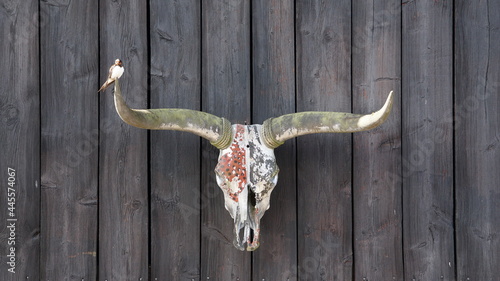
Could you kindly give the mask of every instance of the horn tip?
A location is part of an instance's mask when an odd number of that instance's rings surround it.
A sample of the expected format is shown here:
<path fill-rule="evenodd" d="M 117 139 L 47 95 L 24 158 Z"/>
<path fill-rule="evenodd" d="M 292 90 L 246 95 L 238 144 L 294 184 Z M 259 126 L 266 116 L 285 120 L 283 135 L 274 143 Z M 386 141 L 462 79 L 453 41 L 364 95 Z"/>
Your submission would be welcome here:
<path fill-rule="evenodd" d="M 389 93 L 387 100 L 392 102 L 393 98 L 394 92 L 392 89 Z"/>
<path fill-rule="evenodd" d="M 382 108 L 377 111 L 372 113 L 373 114 L 366 115 L 362 117 L 358 120 L 358 127 L 363 129 L 361 130 L 367 130 L 372 129 L 380 125 L 385 122 L 385 121 L 388 117 L 390 112 L 391 112 L 393 101 L 393 91 L 390 91 L 390 92 L 386 101 Z"/>

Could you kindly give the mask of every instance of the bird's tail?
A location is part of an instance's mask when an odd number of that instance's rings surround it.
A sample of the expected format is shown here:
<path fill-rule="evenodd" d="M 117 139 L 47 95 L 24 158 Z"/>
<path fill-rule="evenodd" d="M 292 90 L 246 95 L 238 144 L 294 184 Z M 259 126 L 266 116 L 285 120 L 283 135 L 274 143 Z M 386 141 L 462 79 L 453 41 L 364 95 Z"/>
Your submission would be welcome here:
<path fill-rule="evenodd" d="M 103 91 L 107 88 L 112 84 L 113 84 L 114 80 L 112 79 L 108 79 L 101 87 L 98 91 L 99 92 Z"/>

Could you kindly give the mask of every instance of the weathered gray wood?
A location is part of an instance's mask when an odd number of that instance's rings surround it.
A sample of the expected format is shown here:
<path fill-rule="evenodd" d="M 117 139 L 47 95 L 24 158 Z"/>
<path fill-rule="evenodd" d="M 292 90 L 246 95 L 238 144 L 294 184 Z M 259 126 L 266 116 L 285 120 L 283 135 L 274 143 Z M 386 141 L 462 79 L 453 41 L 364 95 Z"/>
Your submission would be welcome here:
<path fill-rule="evenodd" d="M 355 133 L 353 137 L 353 168 L 354 260 L 355 280 L 403 280 L 402 237 L 401 180 L 387 180 L 387 174 L 399 174 L 401 162 L 401 109 L 400 105 L 401 89 L 401 1 L 353 1 L 353 41 L 352 45 L 353 71 L 353 113 L 368 113 L 379 109 L 392 89 L 396 95 L 395 102 L 389 119 L 380 127 L 367 132 Z"/>
<path fill-rule="evenodd" d="M 455 280 L 497 280 L 500 261 L 498 189 L 500 160 L 498 140 L 500 121 L 498 106 L 500 55 L 498 1 L 303 1 L 242 1 L 117 1 L 4 1 L 0 6 L 2 70 L 0 89 L 0 143 L 4 149 L 0 163 L 0 180 L 6 188 L 8 167 L 16 168 L 16 257 L 16 274 L 7 273 L 7 210 L 0 211 L 1 280 L 164 280 L 338 280 Z M 267 118 L 296 110 L 329 110 L 362 113 L 379 108 L 389 90 L 395 90 L 396 101 L 389 121 L 377 130 L 355 134 L 351 144 L 351 135 L 313 135 L 291 140 L 276 150 L 280 179 L 262 223 L 261 247 L 253 254 L 240 252 L 232 246 L 232 222 L 213 172 L 219 152 L 206 141 L 185 133 L 164 131 L 146 132 L 122 123 L 114 109 L 111 89 L 99 96 L 96 92 L 106 75 L 109 66 L 117 56 L 124 61 L 126 70 L 121 82 L 125 99 L 134 107 L 178 107 L 199 109 L 222 116 L 235 123 L 260 123 Z M 7 207 L 7 189 L 0 188 L 0 202 Z M 152 204 L 148 219 L 148 187 Z M 297 66 L 294 74 L 294 43 Z M 153 98 L 147 103 L 148 88 Z"/>
<path fill-rule="evenodd" d="M 260 0 L 252 2 L 252 6 L 253 84 L 252 123 L 261 124 L 266 118 L 294 112 L 295 108 L 294 15 L 294 1 L 272 0 L 274 1 Z M 280 169 L 278 184 L 272 193 L 270 208 L 265 214 L 261 221 L 261 247 L 253 254 L 253 280 L 297 280 L 293 274 L 297 259 L 296 208 L 296 148 L 294 140 L 290 140 L 274 151 Z"/>
<path fill-rule="evenodd" d="M 496 280 L 500 275 L 500 223 L 500 194 L 498 185 L 500 181 L 500 115 L 499 111 L 500 99 L 499 95 L 500 87 L 500 39 L 498 30 L 500 29 L 500 1 L 483 1 L 473 2 L 457 0 L 455 7 L 455 100 L 455 184 L 456 236 L 457 280 Z"/>
<path fill-rule="evenodd" d="M 403 202 L 405 280 L 455 280 L 453 209 L 453 126 L 452 121 L 453 105 L 453 6 L 450 2 L 415 1 L 403 4 L 403 76 L 402 107 L 403 137 Z"/>
<path fill-rule="evenodd" d="M 202 7 L 202 107 L 204 111 L 226 118 L 234 124 L 239 123 L 250 122 L 250 2 L 243 0 L 230 0 L 223 3 L 219 1 L 203 1 Z M 201 259 L 201 280 L 250 280 L 251 270 L 251 253 L 241 252 L 233 246 L 233 220 L 224 207 L 223 193 L 216 184 L 214 170 L 217 160 L 219 151 L 212 147 L 207 141 L 202 141 L 202 199 L 201 210 L 202 222 Z"/>
<path fill-rule="evenodd" d="M 352 244 L 351 163 L 351 134 L 324 134 L 304 136 L 297 139 L 298 225 L 298 257 L 297 280 L 350 280 L 352 276 L 353 255 Z M 351 112 L 351 1 L 301 1 L 296 3 L 297 23 L 296 27 L 297 61 L 297 111 L 335 111 Z"/>
<path fill-rule="evenodd" d="M 98 61 L 98 1 L 41 1 L 40 49 L 41 59 L 41 188 L 41 280 L 94 280 L 97 275 L 97 198 L 98 174 L 98 146 L 97 137 L 99 125 L 98 114 Z"/>
<path fill-rule="evenodd" d="M 113 89 L 100 93 L 100 113 L 99 194 L 99 280 L 148 280 L 148 172 L 147 131 L 132 127 L 124 123 L 116 112 L 112 95 Z M 100 84 L 106 79 L 110 65 L 119 57 L 123 62 L 125 71 L 121 79 L 121 88 L 124 96 L 132 108 L 147 108 L 147 4 L 142 0 L 118 2 L 100 2 L 100 17 L 101 21 L 100 40 Z"/>
<path fill-rule="evenodd" d="M 200 138 L 191 134 L 169 131 L 151 131 L 151 138 L 151 259 L 151 280 L 199 280 L 200 248 Z M 151 108 L 179 108 L 200 109 L 201 91 L 201 23 L 200 4 L 198 0 L 186 1 L 168 1 L 158 0 L 150 2 L 151 70 Z"/>
<path fill-rule="evenodd" d="M 39 100 L 40 96 L 39 81 L 39 36 L 38 5 L 37 1 L 22 1 L 7 5 L 3 4 L 0 10 L 0 24 L 1 28 L 0 53 L 2 57 L 0 85 L 0 145 L 1 149 L 0 174 L 1 187 L 0 192 L 0 219 L 1 223 L 0 232 L 0 280 L 40 280 L 39 271 L 40 249 L 39 245 L 40 231 L 40 215 L 39 211 L 40 203 L 40 128 L 39 121 L 40 107 Z"/>

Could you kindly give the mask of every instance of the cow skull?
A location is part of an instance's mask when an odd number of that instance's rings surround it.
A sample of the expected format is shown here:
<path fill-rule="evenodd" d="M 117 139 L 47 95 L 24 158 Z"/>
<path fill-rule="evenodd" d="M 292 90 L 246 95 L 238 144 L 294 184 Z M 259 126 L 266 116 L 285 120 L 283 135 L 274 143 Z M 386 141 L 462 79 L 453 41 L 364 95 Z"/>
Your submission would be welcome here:
<path fill-rule="evenodd" d="M 123 121 L 138 128 L 157 130 L 174 130 L 191 132 L 208 140 L 221 151 L 215 171 L 217 183 L 224 193 L 225 206 L 234 220 L 234 238 L 233 243 L 237 249 L 243 250 L 252 251 L 259 247 L 260 220 L 270 205 L 270 195 L 277 182 L 279 169 L 275 160 L 274 149 L 282 144 L 287 140 L 298 136 L 316 133 L 346 133 L 364 131 L 377 127 L 386 120 L 392 107 L 393 97 L 392 91 L 382 108 L 374 113 L 365 115 L 331 112 L 308 112 L 294 113 L 268 119 L 261 125 L 232 125 L 225 119 L 203 112 L 185 109 L 132 109 L 127 106 L 121 94 L 118 78 L 115 82 L 114 98 L 116 110 Z M 239 237 L 243 230 L 243 240 Z"/>
<path fill-rule="evenodd" d="M 262 138 L 262 125 L 241 125 L 237 124 L 232 126 L 234 136 L 229 147 L 225 149 L 221 149 L 218 163 L 215 169 L 218 184 L 224 193 L 225 206 L 234 220 L 234 244 L 237 249 L 244 250 L 244 244 L 247 243 L 247 251 L 255 250 L 259 245 L 260 220 L 265 212 L 269 207 L 270 194 L 277 183 L 277 177 L 279 170 L 274 157 L 274 150 L 265 145 Z M 240 232 L 243 228 L 244 238 L 240 240 Z"/>

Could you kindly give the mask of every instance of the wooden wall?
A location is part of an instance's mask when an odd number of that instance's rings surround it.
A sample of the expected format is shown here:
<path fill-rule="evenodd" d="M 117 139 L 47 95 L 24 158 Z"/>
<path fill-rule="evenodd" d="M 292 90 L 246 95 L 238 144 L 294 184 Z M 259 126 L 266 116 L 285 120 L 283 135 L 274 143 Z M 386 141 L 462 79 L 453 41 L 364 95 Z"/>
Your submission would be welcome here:
<path fill-rule="evenodd" d="M 341 280 L 497 280 L 500 275 L 500 48 L 500 1 L 430 0 L 409 1 L 385 0 L 360 1 L 282 0 L 169 0 L 131 1 L 5 0 L 0 3 L 0 74 L 0 280 L 9 280 Z M 272 195 L 271 206 L 261 221 L 261 246 L 256 252 L 241 252 L 232 246 L 232 223 L 213 173 L 219 152 L 206 141 L 186 133 L 167 131 L 147 131 L 124 125 L 115 112 L 111 91 L 96 93 L 116 57 L 123 59 L 126 71 L 120 81 L 126 101 L 135 108 L 177 107 L 201 110 L 225 117 L 234 123 L 260 123 L 270 117 L 307 110 L 367 113 L 380 108 L 391 89 L 396 93 L 392 115 L 382 127 L 363 133 L 310 135 L 291 140 L 275 150 L 280 171 L 279 182 Z"/>

